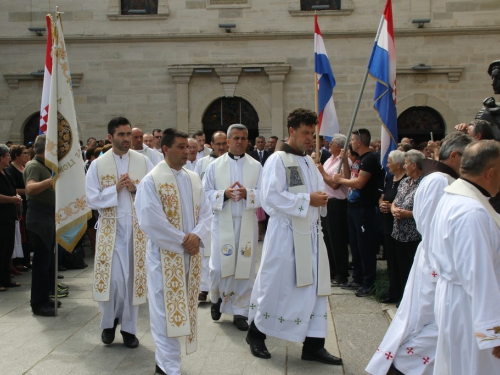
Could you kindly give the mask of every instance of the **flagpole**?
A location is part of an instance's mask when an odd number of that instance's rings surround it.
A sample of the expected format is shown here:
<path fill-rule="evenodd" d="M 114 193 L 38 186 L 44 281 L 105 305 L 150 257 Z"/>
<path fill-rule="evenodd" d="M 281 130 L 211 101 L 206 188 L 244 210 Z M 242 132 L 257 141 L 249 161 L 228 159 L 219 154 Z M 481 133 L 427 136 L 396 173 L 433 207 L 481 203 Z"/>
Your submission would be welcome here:
<path fill-rule="evenodd" d="M 368 63 L 365 73 L 359 95 L 358 96 L 354 111 L 349 128 L 348 132 L 346 134 L 348 138 L 345 143 L 344 148 L 344 158 L 347 154 L 347 150 L 349 143 L 349 138 L 353 130 L 354 125 L 357 115 L 362 96 L 365 88 L 367 79 L 369 72 L 369 65 Z M 378 41 L 383 24 L 385 18 L 385 14 L 383 14 L 380 22 L 376 36 L 374 41 L 374 45 L 376 45 Z M 337 172 L 339 174 L 341 170 L 343 163 L 340 163 Z M 370 57 L 371 60 L 371 54 Z"/>
<path fill-rule="evenodd" d="M 55 270 L 54 275 L 55 275 L 54 284 L 54 307 L 55 315 L 57 318 L 58 310 L 58 253 L 57 230 L 55 229 Z M 52 33 L 52 53 L 53 59 L 59 59 L 53 52 L 54 48 L 58 44 L 53 42 L 58 39 L 57 28 L 53 27 L 51 21 Z M 58 7 L 56 5 L 56 23 L 59 16 Z M 52 75 L 55 75 L 57 83 L 57 69 L 53 69 Z M 57 227 L 57 223 L 54 224 L 56 229 Z M 57 87 L 51 89 L 57 90 Z M 55 183 L 54 185 L 54 191 L 55 189 Z"/>
<path fill-rule="evenodd" d="M 317 115 L 319 115 L 318 110 L 319 112 L 318 97 L 318 84 L 317 73 L 315 72 L 314 76 L 315 82 L 314 82 L 315 104 L 315 111 Z M 315 163 L 319 163 L 320 158 L 319 151 L 319 124 L 316 124 L 315 128 L 316 146 L 316 154 Z M 317 22 L 317 10 L 324 10 L 329 9 L 329 5 L 314 5 L 310 8 L 315 11 L 315 22 Z"/>

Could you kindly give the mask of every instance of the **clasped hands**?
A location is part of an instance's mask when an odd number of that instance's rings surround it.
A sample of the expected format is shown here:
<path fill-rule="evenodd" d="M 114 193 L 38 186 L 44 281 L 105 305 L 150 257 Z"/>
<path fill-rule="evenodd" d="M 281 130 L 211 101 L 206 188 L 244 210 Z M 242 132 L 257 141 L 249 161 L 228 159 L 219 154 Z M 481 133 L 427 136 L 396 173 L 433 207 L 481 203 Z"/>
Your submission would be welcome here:
<path fill-rule="evenodd" d="M 182 246 L 187 253 L 192 256 L 197 254 L 199 251 L 200 239 L 197 235 L 192 233 L 187 233 L 189 234 L 186 234 L 183 240 Z"/>
<path fill-rule="evenodd" d="M 120 192 L 125 186 L 129 192 L 133 192 L 137 189 L 127 173 L 121 175 L 116 186 L 117 192 Z"/>
<path fill-rule="evenodd" d="M 246 188 L 241 185 L 237 180 L 236 182 L 226 189 L 224 193 L 225 197 L 235 202 L 237 202 L 241 200 L 242 199 L 246 198 L 247 194 L 247 192 Z"/>
<path fill-rule="evenodd" d="M 395 219 L 399 219 L 410 218 L 412 217 L 412 211 L 405 210 L 401 208 L 397 207 L 394 207 L 396 208 L 392 209 L 392 213 Z"/>

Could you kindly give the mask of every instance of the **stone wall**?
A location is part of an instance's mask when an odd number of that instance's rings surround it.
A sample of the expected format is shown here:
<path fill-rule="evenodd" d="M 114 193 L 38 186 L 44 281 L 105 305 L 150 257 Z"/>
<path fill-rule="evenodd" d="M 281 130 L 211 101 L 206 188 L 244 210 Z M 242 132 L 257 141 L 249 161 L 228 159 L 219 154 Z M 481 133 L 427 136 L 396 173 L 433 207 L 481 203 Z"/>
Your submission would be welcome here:
<path fill-rule="evenodd" d="M 191 74 L 187 86 L 179 86 L 172 75 L 170 66 L 240 64 L 244 65 L 283 64 L 290 67 L 282 84 L 281 108 L 279 83 L 273 83 L 267 72 L 239 74 L 234 95 L 245 95 L 258 111 L 263 134 L 268 136 L 281 126 L 281 138 L 285 134 L 284 119 L 287 113 L 299 106 L 314 108 L 313 17 L 298 10 L 299 1 L 257 0 L 221 7 L 210 0 L 160 1 L 159 15 L 149 18 L 133 19 L 129 16 L 119 16 L 118 0 L 67 1 L 60 7 L 72 73 L 84 74 L 74 92 L 77 116 L 84 140 L 91 135 L 104 138 L 107 121 L 114 116 L 123 115 L 145 130 L 175 126 L 181 120 L 190 132 L 200 126 L 203 108 L 217 92 L 224 96 L 224 88 L 216 71 L 207 75 Z M 470 121 L 479 109 L 484 98 L 493 95 L 486 70 L 489 63 L 499 58 L 496 47 L 500 31 L 497 16 L 498 1 L 393 0 L 396 39 L 398 111 L 419 104 L 431 105 L 443 115 L 448 131 L 458 122 Z M 29 76 L 31 72 L 43 69 L 46 38 L 37 36 L 27 28 L 44 26 L 44 15 L 57 4 L 51 0 L 29 1 L 25 0 L 11 1 L 3 0 L 0 15 L 0 141 L 21 140 L 24 123 L 39 108 L 42 80 Z M 329 11 L 318 18 L 337 83 L 334 98 L 342 131 L 346 131 L 350 121 L 385 0 L 344 0 L 342 11 Z M 355 126 L 366 126 L 378 135 L 380 127 L 372 106 L 374 83 L 369 77 Z M 410 68 L 420 63 L 432 66 L 432 70 L 419 74 Z M 218 23 L 236 23 L 236 28 L 229 33 L 218 27 Z M 431 22 L 420 28 L 410 20 L 430 17 Z M 178 99 L 183 87 L 187 89 L 185 105 Z"/>

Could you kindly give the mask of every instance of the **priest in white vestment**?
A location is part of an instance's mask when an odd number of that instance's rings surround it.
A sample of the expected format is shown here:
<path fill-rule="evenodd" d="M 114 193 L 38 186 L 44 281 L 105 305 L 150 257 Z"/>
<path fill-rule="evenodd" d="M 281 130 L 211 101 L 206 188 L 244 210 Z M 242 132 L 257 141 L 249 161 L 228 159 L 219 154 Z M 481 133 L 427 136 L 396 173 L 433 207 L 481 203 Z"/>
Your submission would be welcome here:
<path fill-rule="evenodd" d="M 225 132 L 221 131 L 216 131 L 212 136 L 211 145 L 213 152 L 209 155 L 197 161 L 194 170 L 199 176 L 202 180 L 209 164 L 220 156 L 224 155 L 227 151 L 227 137 Z M 200 293 L 198 299 L 201 302 L 206 302 L 208 294 L 210 290 L 210 286 L 209 265 L 211 249 L 211 233 L 208 239 L 200 249 L 202 256 L 202 271 L 200 287 Z"/>
<path fill-rule="evenodd" d="M 185 168 L 191 171 L 194 171 L 195 169 L 196 164 L 197 160 L 196 158 L 197 154 L 197 143 L 195 139 L 193 138 L 188 138 L 188 150 L 189 148 L 188 154 L 188 158 L 186 163 L 184 167 Z"/>
<path fill-rule="evenodd" d="M 156 347 L 156 374 L 181 375 L 181 346 L 178 336 L 187 336 L 186 341 L 188 354 L 196 349 L 197 336 L 196 331 L 197 301 L 201 271 L 201 257 L 198 250 L 209 235 L 212 212 L 198 175 L 183 168 L 187 160 L 188 149 L 187 134 L 173 129 L 166 129 L 161 142 L 166 160 L 156 166 L 143 180 L 139 186 L 135 203 L 139 224 L 148 237 L 147 250 L 147 268 L 151 330 Z"/>
<path fill-rule="evenodd" d="M 144 138 L 143 131 L 139 128 L 132 128 L 132 149 L 148 158 L 154 166 L 158 164 L 162 159 L 160 154 L 142 142 Z"/>
<path fill-rule="evenodd" d="M 438 204 L 432 223 L 430 235 L 431 261 L 439 276 L 436 287 L 435 306 L 435 315 L 438 328 L 438 338 L 434 370 L 435 375 L 491 375 L 500 373 L 500 217 L 492 208 L 489 198 L 498 194 L 500 189 L 500 145 L 494 140 L 472 142 L 466 149 L 461 160 L 461 177 L 445 189 L 445 193 Z"/>
<path fill-rule="evenodd" d="M 419 232 L 422 236 L 400 305 L 379 347 L 365 370 L 373 375 L 397 374 L 396 370 L 406 375 L 428 375 L 433 374 L 437 340 L 437 327 L 434 315 L 434 308 L 435 288 L 438 275 L 429 263 L 429 237 L 432 219 L 445 188 L 459 176 L 461 158 L 466 146 L 473 141 L 469 136 L 455 131 L 442 140 L 439 156 L 440 162 L 428 159 L 423 161 L 423 178 L 415 194 L 413 214 Z"/>
<path fill-rule="evenodd" d="M 146 303 L 146 271 L 144 266 L 145 250 L 145 235 L 139 229 L 133 206 L 136 188 L 140 181 L 153 167 L 149 159 L 129 149 L 131 142 L 131 127 L 127 118 L 119 117 L 111 120 L 108 126 L 108 140 L 112 142 L 112 149 L 91 163 L 86 178 L 86 190 L 87 204 L 91 209 L 99 211 L 99 216 L 94 271 L 94 281 L 93 294 L 94 300 L 98 301 L 102 316 L 101 320 L 102 340 L 106 345 L 114 342 L 116 325 L 121 324 L 121 333 L 126 346 L 134 348 L 138 346 L 139 342 L 135 335 L 137 331 L 138 304 Z"/>
<path fill-rule="evenodd" d="M 265 344 L 266 334 L 285 340 L 304 343 L 302 353 L 302 359 L 320 362 L 333 365 L 340 365 L 342 360 L 328 353 L 324 346 L 327 333 L 327 296 L 331 294 L 328 256 L 321 231 L 320 213 L 325 216 L 328 196 L 324 191 L 324 181 L 313 160 L 305 153 L 313 143 L 317 115 L 309 110 L 298 108 L 288 115 L 289 140 L 280 151 L 275 151 L 266 162 L 263 173 L 261 197 L 263 209 L 270 215 L 266 237 L 264 241 L 261 264 L 252 293 L 249 318 L 250 328 L 247 338 L 252 354 L 259 358 L 271 358 Z"/>
<path fill-rule="evenodd" d="M 211 203 L 214 214 L 212 225 L 212 245 L 210 261 L 211 305 L 211 318 L 216 321 L 220 319 L 222 313 L 233 315 L 233 322 L 239 330 L 245 331 L 249 329 L 247 321 L 250 297 L 255 277 L 255 259 L 258 242 L 258 226 L 255 211 L 260 205 L 260 191 L 261 167 L 260 163 L 245 153 L 248 142 L 248 130 L 243 124 L 233 124 L 228 129 L 227 141 L 229 151 L 212 162 L 206 170 L 203 180 L 203 186 Z"/>

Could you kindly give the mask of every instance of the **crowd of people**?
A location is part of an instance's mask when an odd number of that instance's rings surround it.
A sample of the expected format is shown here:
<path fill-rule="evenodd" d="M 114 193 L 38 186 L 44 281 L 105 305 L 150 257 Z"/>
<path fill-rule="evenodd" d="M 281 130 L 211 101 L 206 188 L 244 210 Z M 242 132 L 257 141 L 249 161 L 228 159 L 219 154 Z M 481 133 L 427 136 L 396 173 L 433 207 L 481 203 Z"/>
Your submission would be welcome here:
<path fill-rule="evenodd" d="M 112 344 L 118 324 L 125 346 L 135 349 L 140 343 L 136 336 L 139 305 L 145 303 L 148 293 L 151 329 L 156 346 L 156 374 L 180 374 L 181 346 L 178 338 L 186 335 L 187 353 L 197 350 L 197 303 L 210 301 L 212 319 L 217 322 L 224 313 L 232 316 L 235 329 L 248 332 L 246 339 L 254 356 L 265 359 L 272 357 L 265 345 L 266 335 L 303 343 L 302 359 L 337 365 L 343 362 L 324 348 L 327 331 L 327 297 L 335 287 L 354 291 L 357 297 L 373 296 L 378 257 L 386 260 L 390 286 L 383 303 L 396 303 L 400 309 L 367 369 L 370 374 L 425 374 L 492 373 L 487 369 L 498 368 L 500 353 L 499 289 L 500 271 L 500 219 L 493 209 L 500 186 L 500 150 L 488 121 L 478 120 L 456 126 L 456 131 L 437 141 L 431 140 L 415 145 L 406 137 L 388 156 L 385 170 L 380 162 L 380 140 L 372 140 L 369 130 L 361 128 L 348 135 L 335 134 L 331 140 L 321 137 L 319 152 L 316 156 L 315 126 L 318 120 L 314 112 L 299 107 L 287 117 L 287 139 L 258 136 L 252 146 L 245 125 L 233 124 L 225 131 L 216 131 L 207 144 L 203 130 L 190 135 L 175 129 L 154 129 L 150 134 L 132 126 L 124 116 L 111 119 L 106 140 L 88 139 L 84 151 L 87 205 L 94 211 L 86 229 L 95 257 L 93 295 L 101 311 L 102 343 Z M 54 292 L 68 294 L 64 283 L 54 290 L 54 215 L 55 197 L 50 170 L 44 166 L 45 136 L 40 134 L 30 148 L 23 145 L 0 145 L 0 198 L 2 229 L 0 240 L 0 292 L 19 286 L 12 277 L 32 269 L 31 305 L 34 315 L 53 316 L 55 312 Z M 257 243 L 264 240 L 260 269 L 256 270 Z"/>

